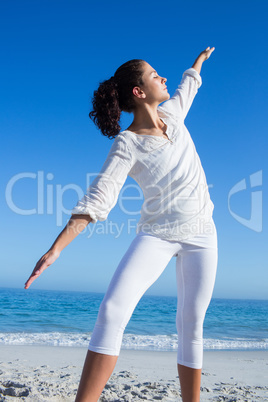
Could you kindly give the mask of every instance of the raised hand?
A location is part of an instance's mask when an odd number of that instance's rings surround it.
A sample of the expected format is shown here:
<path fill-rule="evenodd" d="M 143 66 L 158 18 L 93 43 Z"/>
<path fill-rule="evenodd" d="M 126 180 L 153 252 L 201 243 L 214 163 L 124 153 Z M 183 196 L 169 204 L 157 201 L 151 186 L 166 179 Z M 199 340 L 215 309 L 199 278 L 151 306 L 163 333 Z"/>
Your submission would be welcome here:
<path fill-rule="evenodd" d="M 209 48 L 211 47 L 207 47 L 202 53 L 201 51 L 200 57 L 201 55 L 205 58 L 203 59 L 206 60 L 210 57 L 211 53 L 215 50 L 215 47 Z"/>
<path fill-rule="evenodd" d="M 211 54 L 215 49 L 215 47 L 209 48 L 211 47 L 207 47 L 204 51 L 201 52 L 195 61 L 192 67 L 193 68 L 200 74 L 201 68 L 202 67 L 202 63 L 209 58 Z"/>

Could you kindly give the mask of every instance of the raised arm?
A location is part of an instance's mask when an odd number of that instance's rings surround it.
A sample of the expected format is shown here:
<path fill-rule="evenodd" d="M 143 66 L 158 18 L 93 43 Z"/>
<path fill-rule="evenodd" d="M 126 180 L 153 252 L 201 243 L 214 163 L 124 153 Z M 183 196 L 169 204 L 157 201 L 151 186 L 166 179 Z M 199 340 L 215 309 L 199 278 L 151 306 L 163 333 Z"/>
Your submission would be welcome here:
<path fill-rule="evenodd" d="M 202 51 L 195 61 L 192 67 L 193 68 L 200 74 L 202 65 L 204 61 L 208 59 L 213 51 L 215 50 L 215 47 L 212 47 L 210 50 L 210 47 L 207 47 L 205 51 L 204 49 L 203 53 Z"/>
<path fill-rule="evenodd" d="M 161 114 L 161 110 L 165 114 L 167 114 L 174 118 L 178 121 L 182 121 L 185 119 L 194 99 L 195 95 L 202 84 L 202 80 L 200 74 L 202 63 L 209 58 L 210 55 L 215 48 L 208 48 L 199 54 L 192 67 L 186 70 L 183 74 L 182 79 L 180 83 L 173 96 L 157 108 Z"/>

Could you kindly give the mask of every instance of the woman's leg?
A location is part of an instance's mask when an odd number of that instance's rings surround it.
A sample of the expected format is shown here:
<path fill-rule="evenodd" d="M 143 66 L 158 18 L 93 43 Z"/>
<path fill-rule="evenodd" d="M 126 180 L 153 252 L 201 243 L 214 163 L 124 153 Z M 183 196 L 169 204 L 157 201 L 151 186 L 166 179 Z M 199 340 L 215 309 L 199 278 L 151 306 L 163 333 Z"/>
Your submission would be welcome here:
<path fill-rule="evenodd" d="M 170 243 L 164 240 L 148 235 L 138 234 L 134 239 L 119 264 L 100 307 L 97 320 L 91 338 L 89 345 L 89 349 L 80 383 L 76 401 L 79 402 L 93 402 L 97 401 L 105 385 L 113 370 L 120 351 L 123 334 L 125 328 L 138 302 L 147 289 L 154 283 L 161 274 L 174 254 L 178 246 L 176 243 Z"/>
<path fill-rule="evenodd" d="M 94 402 L 98 400 L 104 387 L 106 383 L 110 377 L 114 369 L 118 356 L 112 356 L 98 353 L 88 350 L 83 369 L 78 390 L 75 401 L 78 402 Z"/>
<path fill-rule="evenodd" d="M 178 364 L 178 371 L 181 387 L 181 393 L 183 402 L 199 402 L 200 400 L 201 373 L 203 369 L 195 369 L 185 366 Z"/>
<path fill-rule="evenodd" d="M 210 243 L 207 248 L 188 244 L 184 245 L 177 259 L 176 266 L 178 293 L 178 303 L 177 316 L 176 320 L 178 333 L 178 370 L 181 386 L 183 402 L 200 402 L 200 394 L 201 372 L 203 361 L 203 323 L 208 306 L 210 302 L 214 286 L 217 266 L 218 255 L 216 241 L 211 241 L 210 237 L 207 242 Z"/>

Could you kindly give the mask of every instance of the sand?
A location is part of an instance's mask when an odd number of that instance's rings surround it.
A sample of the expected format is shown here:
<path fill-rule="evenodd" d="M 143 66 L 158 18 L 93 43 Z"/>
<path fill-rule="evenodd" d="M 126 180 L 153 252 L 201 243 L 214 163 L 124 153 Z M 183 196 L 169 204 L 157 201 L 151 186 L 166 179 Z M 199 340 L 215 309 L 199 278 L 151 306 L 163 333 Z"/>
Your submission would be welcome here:
<path fill-rule="evenodd" d="M 0 345 L 0 401 L 74 401 L 77 388 L 86 352 L 84 348 Z M 106 386 L 99 401 L 138 401 L 142 400 L 153 401 L 181 401 L 179 382 L 176 365 L 176 352 L 166 352 L 122 350 L 114 372 Z M 201 401 L 268 401 L 268 351 L 206 351 L 204 355 L 204 363 L 202 373 Z"/>

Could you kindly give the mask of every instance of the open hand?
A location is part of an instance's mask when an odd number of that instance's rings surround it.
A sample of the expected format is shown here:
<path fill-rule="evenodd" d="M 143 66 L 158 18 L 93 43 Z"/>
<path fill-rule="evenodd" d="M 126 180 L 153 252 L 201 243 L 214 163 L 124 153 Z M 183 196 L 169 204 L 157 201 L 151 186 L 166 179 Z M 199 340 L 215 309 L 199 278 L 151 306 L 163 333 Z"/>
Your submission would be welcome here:
<path fill-rule="evenodd" d="M 45 269 L 49 266 L 59 257 L 60 253 L 54 250 L 50 250 L 42 256 L 36 264 L 36 265 L 32 273 L 29 278 L 26 282 L 24 288 L 27 290 L 34 280 L 38 278 Z"/>
<path fill-rule="evenodd" d="M 215 47 L 209 48 L 211 47 L 207 47 L 203 52 L 201 52 L 200 56 L 202 56 L 204 60 L 206 60 L 210 57 L 211 53 L 215 50 Z"/>

